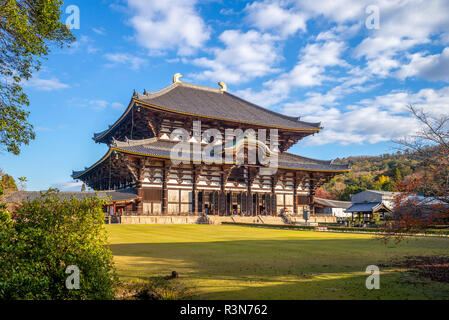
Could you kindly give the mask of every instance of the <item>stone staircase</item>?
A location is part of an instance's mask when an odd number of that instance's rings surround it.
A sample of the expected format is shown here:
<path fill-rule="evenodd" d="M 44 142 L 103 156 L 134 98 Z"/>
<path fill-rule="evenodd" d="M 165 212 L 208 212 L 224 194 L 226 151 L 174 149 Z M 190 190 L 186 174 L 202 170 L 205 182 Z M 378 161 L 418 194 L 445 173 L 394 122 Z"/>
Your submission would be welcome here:
<path fill-rule="evenodd" d="M 197 221 L 197 224 L 201 224 L 208 225 L 213 224 L 213 223 L 210 218 L 206 215 L 202 215 L 202 217 L 201 215 Z"/>

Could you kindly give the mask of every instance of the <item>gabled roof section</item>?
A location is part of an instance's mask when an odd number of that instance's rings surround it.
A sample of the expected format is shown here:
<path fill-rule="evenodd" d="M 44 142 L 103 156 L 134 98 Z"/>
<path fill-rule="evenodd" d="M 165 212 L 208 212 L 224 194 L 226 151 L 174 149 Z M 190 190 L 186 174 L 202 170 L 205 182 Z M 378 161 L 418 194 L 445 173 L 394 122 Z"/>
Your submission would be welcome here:
<path fill-rule="evenodd" d="M 366 203 L 355 203 L 351 205 L 347 210 L 346 208 L 346 212 L 368 212 L 375 213 L 381 210 L 388 212 L 393 212 L 381 202 L 368 202 Z"/>
<path fill-rule="evenodd" d="M 304 131 L 312 133 L 322 130 L 320 123 L 312 123 L 300 121 L 298 117 L 290 117 L 261 107 L 220 89 L 190 84 L 182 82 L 175 82 L 169 86 L 156 92 L 150 93 L 146 92 L 142 95 L 135 93 L 128 108 L 115 124 L 108 129 L 94 135 L 94 140 L 98 141 L 121 122 L 133 106 L 133 102 L 137 102 L 145 106 L 161 110 L 180 114 L 213 119 L 243 123 L 251 125 L 261 126 L 296 131 Z"/>

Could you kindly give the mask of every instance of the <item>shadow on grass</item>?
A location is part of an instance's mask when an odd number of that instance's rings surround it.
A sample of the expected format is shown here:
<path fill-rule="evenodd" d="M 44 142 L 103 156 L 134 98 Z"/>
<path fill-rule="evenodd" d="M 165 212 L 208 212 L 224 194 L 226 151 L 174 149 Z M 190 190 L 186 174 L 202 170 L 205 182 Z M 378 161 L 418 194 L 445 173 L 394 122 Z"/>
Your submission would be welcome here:
<path fill-rule="evenodd" d="M 382 274 L 380 290 L 366 290 L 365 281 L 368 275 L 364 273 L 366 266 L 383 264 L 391 259 L 416 254 L 447 254 L 447 247 L 432 241 L 421 241 L 385 246 L 375 239 L 317 239 L 312 241 L 308 240 L 247 240 L 203 242 L 112 244 L 111 248 L 114 255 L 120 259 L 120 276 L 139 279 L 170 274 L 174 270 L 180 273 L 181 279 L 192 280 L 192 284 L 197 292 L 196 297 L 202 299 L 405 299 L 448 298 L 449 286 L 419 279 L 401 272 L 394 272 Z"/>

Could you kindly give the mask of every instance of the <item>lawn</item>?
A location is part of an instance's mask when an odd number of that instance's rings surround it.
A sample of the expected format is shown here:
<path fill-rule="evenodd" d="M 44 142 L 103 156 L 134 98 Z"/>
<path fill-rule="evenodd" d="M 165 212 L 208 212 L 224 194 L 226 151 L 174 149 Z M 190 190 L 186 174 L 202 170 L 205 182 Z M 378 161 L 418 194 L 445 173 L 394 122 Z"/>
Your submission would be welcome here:
<path fill-rule="evenodd" d="M 368 290 L 365 286 L 367 275 L 364 271 L 368 265 L 381 265 L 409 255 L 449 255 L 449 238 L 415 238 L 399 244 L 390 243 L 385 245 L 371 235 L 313 232 L 217 225 L 107 225 L 111 247 L 120 278 L 124 280 L 141 280 L 159 276 L 167 276 L 175 269 L 181 277 L 172 281 L 178 281 L 191 289 L 196 299 L 449 299 L 449 283 L 441 283 L 419 278 L 412 273 L 402 269 L 381 267 L 380 290 Z"/>

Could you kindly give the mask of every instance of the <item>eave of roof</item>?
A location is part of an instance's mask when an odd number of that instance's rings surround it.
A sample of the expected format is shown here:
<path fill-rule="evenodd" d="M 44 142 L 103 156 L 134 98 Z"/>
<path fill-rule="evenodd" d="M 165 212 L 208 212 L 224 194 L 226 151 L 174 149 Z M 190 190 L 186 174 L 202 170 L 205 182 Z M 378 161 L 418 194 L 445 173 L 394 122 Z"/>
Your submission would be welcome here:
<path fill-rule="evenodd" d="M 170 160 L 188 161 L 192 159 L 173 158 L 170 153 L 172 147 L 177 143 L 159 140 L 156 138 L 152 138 L 150 139 L 142 140 L 142 142 L 129 140 L 128 142 L 116 142 L 110 146 L 110 148 L 106 154 L 98 161 L 94 165 L 83 171 L 73 171 L 72 178 L 78 179 L 102 163 L 110 156 L 113 151 L 134 155 Z M 320 160 L 305 157 L 285 152 L 279 155 L 277 168 L 291 170 L 318 172 L 342 173 L 350 170 L 348 165 L 337 165 L 332 163 L 332 161 Z M 233 165 L 236 163 L 235 162 L 227 163 L 223 163 Z"/>
<path fill-rule="evenodd" d="M 346 209 L 346 212 L 375 212 L 382 208 L 390 212 L 392 211 L 381 202 L 370 202 L 368 203 L 356 203 L 352 204 L 349 208 Z"/>

